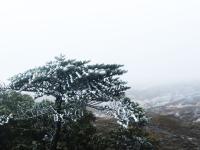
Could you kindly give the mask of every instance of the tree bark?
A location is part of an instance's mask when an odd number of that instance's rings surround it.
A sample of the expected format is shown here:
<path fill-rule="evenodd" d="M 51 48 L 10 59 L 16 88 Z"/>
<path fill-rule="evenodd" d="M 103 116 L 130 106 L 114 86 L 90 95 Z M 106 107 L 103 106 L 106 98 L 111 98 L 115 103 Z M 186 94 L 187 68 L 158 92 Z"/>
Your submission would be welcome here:
<path fill-rule="evenodd" d="M 57 150 L 57 145 L 60 137 L 61 127 L 61 120 L 59 115 L 58 117 L 58 121 L 54 124 L 56 124 L 55 127 L 55 134 L 54 134 L 50 149 L 51 150 Z M 59 114 L 61 113 L 61 109 L 62 99 L 61 97 L 57 97 L 55 102 L 57 111 L 58 115 Z"/>
<path fill-rule="evenodd" d="M 59 120 L 56 124 L 56 129 L 55 134 L 52 141 L 51 148 L 50 150 L 57 150 L 57 146 L 60 136 L 61 127 L 61 123 Z"/>

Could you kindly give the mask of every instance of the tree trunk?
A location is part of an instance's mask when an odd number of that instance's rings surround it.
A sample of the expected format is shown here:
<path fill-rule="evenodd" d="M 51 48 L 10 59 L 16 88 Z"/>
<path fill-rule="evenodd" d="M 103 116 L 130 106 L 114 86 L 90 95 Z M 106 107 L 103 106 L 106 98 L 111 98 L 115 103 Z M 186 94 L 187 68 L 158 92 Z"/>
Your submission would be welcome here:
<path fill-rule="evenodd" d="M 58 121 L 56 124 L 56 129 L 55 134 L 52 141 L 51 148 L 50 150 L 57 150 L 57 145 L 60 137 L 61 125 L 61 121 Z"/>
<path fill-rule="evenodd" d="M 57 150 L 57 145 L 60 137 L 61 127 L 61 120 L 59 115 L 58 117 L 58 121 L 56 122 L 55 129 L 55 134 L 54 134 L 50 149 L 51 150 Z M 61 113 L 61 109 L 62 99 L 61 97 L 57 97 L 55 103 L 58 115 L 59 114 Z"/>

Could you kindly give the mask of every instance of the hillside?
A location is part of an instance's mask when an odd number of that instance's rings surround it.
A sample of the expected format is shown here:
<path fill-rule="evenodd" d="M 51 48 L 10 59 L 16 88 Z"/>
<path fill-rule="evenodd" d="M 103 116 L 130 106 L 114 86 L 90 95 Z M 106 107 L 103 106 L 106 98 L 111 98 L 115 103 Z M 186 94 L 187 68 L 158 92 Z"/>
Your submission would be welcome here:
<path fill-rule="evenodd" d="M 200 82 L 190 82 L 188 83 L 183 83 L 163 85 L 154 87 L 147 88 L 140 90 L 133 90 L 128 93 L 134 100 L 141 104 L 145 109 L 148 115 L 151 119 L 150 123 L 149 130 L 160 142 L 160 149 L 169 150 L 199 150 L 200 148 L 200 88 Z"/>
<path fill-rule="evenodd" d="M 195 123 L 193 124 L 184 122 L 179 119 L 172 116 L 165 116 L 154 114 L 147 114 L 152 117 L 152 118 L 148 127 L 147 126 L 147 130 L 150 135 L 153 139 L 156 139 L 155 147 L 156 147 L 160 150 L 200 150 L 200 146 L 199 148 L 200 142 L 200 124 Z M 118 126 L 115 121 L 111 119 L 101 118 L 97 118 L 96 122 L 95 123 L 97 127 L 99 133 L 101 133 L 106 134 L 113 129 L 118 127 Z"/>
<path fill-rule="evenodd" d="M 151 114 L 150 116 L 152 117 L 151 122 L 149 127 L 149 131 L 159 140 L 160 149 L 163 150 L 200 150 L 200 124 L 196 123 L 186 122 L 180 119 L 170 115 L 166 116 L 155 114 Z"/>

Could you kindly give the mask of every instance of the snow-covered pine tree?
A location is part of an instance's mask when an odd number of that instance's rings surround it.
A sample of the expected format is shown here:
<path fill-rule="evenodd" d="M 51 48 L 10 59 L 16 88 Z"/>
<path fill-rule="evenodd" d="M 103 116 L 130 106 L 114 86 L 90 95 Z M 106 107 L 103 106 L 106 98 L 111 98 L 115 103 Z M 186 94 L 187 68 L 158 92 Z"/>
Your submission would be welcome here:
<path fill-rule="evenodd" d="M 23 73 L 17 75 L 11 78 L 10 88 L 14 90 L 21 91 L 31 92 L 36 93 L 37 97 L 41 97 L 46 95 L 55 97 L 54 120 L 56 124 L 55 133 L 53 137 L 51 146 L 51 150 L 56 150 L 60 134 L 63 121 L 65 117 L 69 117 L 76 118 L 77 115 L 77 109 L 83 111 L 78 111 L 80 113 L 84 112 L 87 106 L 91 107 L 97 103 L 102 102 L 115 101 L 119 100 L 125 96 L 125 91 L 129 88 L 124 81 L 120 80 L 119 76 L 124 74 L 126 71 L 121 69 L 122 65 L 113 64 L 109 65 L 103 64 L 98 64 L 92 65 L 87 61 L 67 60 L 62 54 L 60 57 L 56 57 L 54 61 L 50 62 L 43 66 L 37 68 L 31 69 Z M 71 112 L 65 109 L 66 104 L 72 108 L 70 110 L 76 113 Z"/>

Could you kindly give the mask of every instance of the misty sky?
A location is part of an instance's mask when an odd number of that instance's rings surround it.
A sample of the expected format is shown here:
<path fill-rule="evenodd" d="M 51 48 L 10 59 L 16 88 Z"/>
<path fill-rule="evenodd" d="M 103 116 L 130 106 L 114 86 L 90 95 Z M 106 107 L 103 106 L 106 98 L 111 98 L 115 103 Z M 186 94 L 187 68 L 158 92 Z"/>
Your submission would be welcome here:
<path fill-rule="evenodd" d="M 200 80 L 200 8 L 200 0 L 133 0 L 128 1 L 124 0 L 38 0 L 31 1 L 29 0 L 5 0 L 0 2 L 0 80 L 3 81 L 16 74 L 36 66 L 42 65 L 61 53 L 65 54 L 69 58 L 86 59 L 96 63 L 114 63 L 125 64 L 125 69 L 129 72 L 123 77 L 132 85 L 136 84 L 166 82 L 169 81 L 196 80 Z"/>

